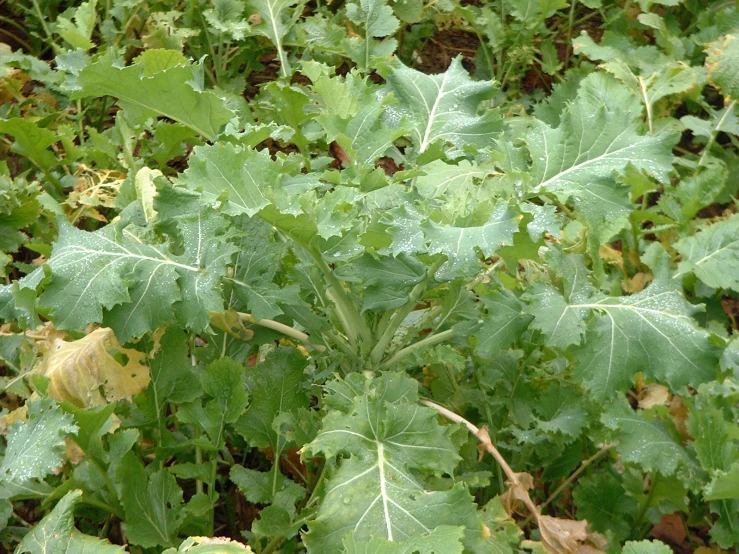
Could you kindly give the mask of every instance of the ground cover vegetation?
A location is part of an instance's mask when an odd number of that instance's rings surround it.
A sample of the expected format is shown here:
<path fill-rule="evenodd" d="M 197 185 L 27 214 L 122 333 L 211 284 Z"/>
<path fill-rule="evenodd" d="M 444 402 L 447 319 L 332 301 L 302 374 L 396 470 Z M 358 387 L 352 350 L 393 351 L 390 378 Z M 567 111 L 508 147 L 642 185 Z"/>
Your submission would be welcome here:
<path fill-rule="evenodd" d="M 19 0 L 0 4 L 0 399 L 0 542 L 5 550 L 21 553 L 501 553 L 720 553 L 739 546 L 739 216 L 736 199 L 739 188 L 739 6 L 724 0 L 309 0 Z"/>

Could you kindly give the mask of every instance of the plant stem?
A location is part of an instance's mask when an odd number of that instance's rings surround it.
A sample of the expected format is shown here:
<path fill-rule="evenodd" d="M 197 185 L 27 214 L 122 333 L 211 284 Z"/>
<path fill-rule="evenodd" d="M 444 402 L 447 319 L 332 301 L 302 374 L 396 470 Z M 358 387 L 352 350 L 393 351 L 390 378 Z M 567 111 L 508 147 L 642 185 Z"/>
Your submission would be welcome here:
<path fill-rule="evenodd" d="M 276 549 L 283 543 L 285 539 L 281 537 L 275 537 L 270 540 L 262 551 L 262 554 L 270 554 Z"/>
<path fill-rule="evenodd" d="M 428 283 L 434 276 L 436 272 L 447 259 L 443 257 L 435 262 L 428 268 L 426 277 L 413 288 L 409 294 L 408 299 L 404 305 L 396 310 L 389 324 L 375 345 L 370 355 L 370 362 L 375 365 L 379 363 L 398 329 L 407 316 L 414 310 L 417 302 L 421 297 L 425 291 Z"/>
<path fill-rule="evenodd" d="M 577 0 L 571 0 L 571 2 L 568 19 L 568 24 L 566 36 L 566 50 L 564 66 L 565 70 L 567 69 L 572 52 L 572 48 L 571 43 L 574 20 L 575 7 L 577 3 Z"/>
<path fill-rule="evenodd" d="M 372 340 L 371 332 L 366 322 L 357 309 L 355 305 L 350 299 L 341 283 L 336 277 L 331 269 L 323 258 L 320 253 L 308 247 L 308 251 L 311 255 L 316 263 L 323 273 L 330 287 L 327 291 L 328 298 L 332 300 L 336 309 L 336 313 L 341 321 L 345 331 L 349 337 L 351 343 L 356 343 L 357 337 L 361 337 L 366 344 L 370 344 Z"/>
<path fill-rule="evenodd" d="M 733 100 L 727 107 L 724 113 L 719 121 L 703 151 L 698 163 L 698 167 L 702 166 L 705 162 L 705 160 L 717 137 L 717 136 L 726 120 L 729 114 L 733 111 L 737 101 Z"/>
<path fill-rule="evenodd" d="M 287 336 L 295 339 L 305 344 L 306 346 L 319 352 L 325 351 L 326 347 L 322 345 L 311 344 L 309 335 L 294 328 L 276 321 L 269 319 L 262 319 L 258 320 L 251 314 L 239 312 L 238 315 L 242 322 L 254 324 L 280 332 Z"/>
<path fill-rule="evenodd" d="M 549 505 L 552 501 L 558 497 L 560 493 L 573 483 L 582 473 L 586 468 L 616 445 L 618 443 L 607 443 L 597 452 L 594 455 L 582 462 L 580 466 L 546 499 L 546 501 L 539 506 L 540 510 Z M 522 522 L 521 526 L 524 527 L 534 518 L 531 514 Z"/>
<path fill-rule="evenodd" d="M 194 354 L 195 347 L 193 338 L 191 335 L 190 346 L 190 350 L 191 366 L 193 367 L 197 366 L 197 360 Z M 195 463 L 199 465 L 203 463 L 203 452 L 201 446 L 196 446 L 195 451 Z M 196 490 L 196 494 L 203 494 L 203 481 L 197 478 L 195 484 Z M 195 426 L 195 437 L 199 438 L 201 434 L 200 426 Z"/>
<path fill-rule="evenodd" d="M 391 357 L 380 365 L 378 369 L 385 369 L 397 363 L 404 358 L 416 351 L 433 345 L 453 337 L 456 333 L 452 328 L 439 333 L 429 335 L 423 339 L 404 348 L 397 352 Z"/>
<path fill-rule="evenodd" d="M 650 506 L 659 477 L 659 472 L 654 472 L 656 473 L 650 474 L 650 489 L 640 508 L 640 510 L 634 521 L 632 527 L 637 528 L 639 524 L 645 515 Z"/>
<path fill-rule="evenodd" d="M 647 114 L 647 118 L 649 133 L 653 135 L 653 120 L 652 105 L 648 95 L 647 88 L 646 80 L 641 77 L 638 77 L 638 81 L 646 109 Z"/>
<path fill-rule="evenodd" d="M 42 11 L 38 2 L 38 0 L 32 0 L 32 4 L 37 15 L 49 45 L 56 51 L 56 44 L 54 43 L 52 35 L 46 23 L 46 18 Z"/>
<path fill-rule="evenodd" d="M 111 506 L 106 503 L 100 501 L 85 495 L 84 495 L 79 498 L 83 503 L 102 509 L 112 514 L 121 520 L 126 520 L 122 512 Z"/>
<path fill-rule="evenodd" d="M 421 403 L 438 411 L 441 415 L 454 422 L 463 424 L 467 427 L 469 431 L 477 437 L 485 448 L 493 457 L 498 463 L 505 473 L 513 487 L 518 488 L 517 492 L 520 493 L 520 498 L 534 517 L 538 520 L 540 516 L 540 512 L 531 499 L 526 489 L 521 483 L 517 475 L 512 469 L 497 449 L 492 443 L 486 427 L 479 428 L 461 416 L 429 400 L 423 399 Z"/>

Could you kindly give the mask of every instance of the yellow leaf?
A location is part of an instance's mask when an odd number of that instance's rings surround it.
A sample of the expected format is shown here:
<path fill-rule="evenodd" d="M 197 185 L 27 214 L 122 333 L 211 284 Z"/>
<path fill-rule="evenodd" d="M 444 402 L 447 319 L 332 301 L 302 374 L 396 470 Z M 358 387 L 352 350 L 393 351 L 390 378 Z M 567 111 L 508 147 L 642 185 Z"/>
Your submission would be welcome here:
<path fill-rule="evenodd" d="M 147 356 L 135 350 L 122 347 L 118 342 L 112 330 L 108 328 L 99 328 L 81 339 L 68 342 L 52 335 L 47 342 L 44 359 L 34 372 L 50 379 L 47 395 L 59 401 L 68 401 L 80 407 L 99 406 L 122 399 L 129 399 L 146 388 L 150 380 L 149 369 L 140 362 Z M 128 359 L 125 365 L 118 361 L 110 352 L 116 352 Z"/>

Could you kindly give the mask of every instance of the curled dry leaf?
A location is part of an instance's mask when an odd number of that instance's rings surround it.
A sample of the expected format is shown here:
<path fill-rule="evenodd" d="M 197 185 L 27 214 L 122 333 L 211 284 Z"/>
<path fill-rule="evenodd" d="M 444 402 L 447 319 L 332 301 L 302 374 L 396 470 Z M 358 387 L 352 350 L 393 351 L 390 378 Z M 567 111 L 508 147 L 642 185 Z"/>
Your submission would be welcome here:
<path fill-rule="evenodd" d="M 528 473 L 523 472 L 521 473 L 515 473 L 518 483 L 508 479 L 505 484 L 508 488 L 501 496 L 501 501 L 507 513 L 512 516 L 515 513 L 520 513 L 524 510 L 521 505 L 525 503 L 528 496 L 528 491 L 532 489 L 534 485 L 533 476 Z"/>
<path fill-rule="evenodd" d="M 108 328 L 99 328 L 81 339 L 68 342 L 52 335 L 46 342 L 46 352 L 42 362 L 33 372 L 50 378 L 48 396 L 59 401 L 68 401 L 80 407 L 99 406 L 122 399 L 129 399 L 146 388 L 150 380 L 149 368 L 141 363 L 146 355 L 133 349 L 124 348 L 118 342 L 112 330 Z M 125 364 L 118 361 L 111 352 L 124 356 L 127 360 Z"/>
<path fill-rule="evenodd" d="M 586 520 L 577 521 L 541 515 L 537 518 L 543 546 L 549 554 L 593 554 L 602 553 L 606 543 L 605 537 L 597 533 L 588 532 Z"/>

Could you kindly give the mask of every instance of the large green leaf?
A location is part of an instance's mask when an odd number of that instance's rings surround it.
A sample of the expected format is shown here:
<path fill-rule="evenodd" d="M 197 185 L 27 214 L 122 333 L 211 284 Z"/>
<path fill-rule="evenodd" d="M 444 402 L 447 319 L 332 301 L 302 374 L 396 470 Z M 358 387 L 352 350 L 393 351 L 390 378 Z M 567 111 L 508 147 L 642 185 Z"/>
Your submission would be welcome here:
<path fill-rule="evenodd" d="M 694 386 L 714 378 L 716 374 L 719 351 L 709 343 L 709 333 L 698 327 L 692 316 L 700 309 L 688 303 L 669 281 L 667 274 L 658 275 L 654 282 L 644 290 L 631 296 L 611 297 L 594 292 L 583 284 L 585 271 L 582 267 L 582 275 L 564 297 L 550 286 L 536 286 L 530 295 L 531 305 L 527 311 L 535 318 L 532 325 L 544 333 L 550 345 L 565 348 L 570 345 L 577 345 L 571 352 L 576 357 L 575 374 L 596 398 L 605 398 L 631 386 L 634 374 L 641 371 L 649 378 L 665 382 L 675 389 L 688 385 Z"/>
<path fill-rule="evenodd" d="M 413 254 L 417 253 L 444 254 L 449 259 L 439 270 L 437 278 L 447 280 L 476 274 L 480 268 L 478 250 L 486 258 L 493 255 L 503 246 L 512 242 L 513 234 L 518 231 L 520 216 L 507 201 L 500 200 L 491 207 L 491 211 L 462 219 L 457 223 L 436 222 L 428 218 L 422 213 L 405 205 L 387 212 L 385 221 L 391 228 L 389 232 L 393 240 L 391 248 L 394 255 L 402 253 Z"/>
<path fill-rule="evenodd" d="M 693 236 L 682 239 L 675 244 L 675 249 L 684 257 L 678 268 L 681 273 L 693 272 L 701 281 L 710 286 L 717 288 L 727 288 L 739 292 L 739 215 L 734 215 L 727 219 L 704 227 Z"/>
<path fill-rule="evenodd" d="M 605 74 L 595 73 L 581 82 L 577 97 L 562 113 L 559 126 L 555 128 L 535 119 L 525 138 L 531 156 L 530 183 L 532 193 L 551 192 L 563 203 L 572 198 L 600 243 L 609 238 L 626 223 L 626 217 L 632 209 L 625 189 L 617 185 L 613 178 L 613 173 L 622 173 L 630 165 L 662 182 L 667 182 L 673 159 L 672 149 L 678 138 L 674 133 L 663 133 L 655 136 L 639 134 L 639 124 L 635 119 L 637 114 L 622 106 L 629 103 L 629 92 L 617 81 Z"/>
<path fill-rule="evenodd" d="M 183 124 L 210 140 L 215 140 L 221 129 L 235 114 L 225 106 L 224 101 L 211 91 L 201 91 L 193 83 L 198 83 L 198 68 L 188 64 L 180 53 L 172 50 L 146 50 L 132 66 L 120 68 L 111 57 L 106 55 L 82 69 L 77 79 L 78 90 L 71 98 L 114 96 L 130 119 L 141 124 L 146 118 L 164 116 Z"/>
<path fill-rule="evenodd" d="M 90 323 L 102 322 L 113 329 L 122 342 L 177 320 L 199 331 L 206 328 L 210 320 L 208 311 L 223 311 L 221 280 L 236 248 L 220 238 L 225 230 L 225 221 L 212 212 L 195 207 L 195 211 L 179 217 L 173 230 L 180 234 L 182 253 L 175 255 L 167 244 L 147 243 L 151 239 L 144 229 L 132 225 L 122 228 L 110 225 L 95 232 L 81 231 L 61 220 L 59 235 L 48 263 L 19 284 L 26 288 L 37 288 L 42 283 L 45 272 L 51 270 L 52 280 L 44 288 L 39 301 L 41 306 L 48 308 L 58 329 L 82 329 Z"/>
<path fill-rule="evenodd" d="M 405 541 L 393 541 L 377 536 L 373 537 L 367 542 L 358 541 L 354 535 L 349 535 L 344 541 L 344 554 L 461 554 L 463 547 L 461 542 L 463 531 L 462 527 L 448 526 L 439 526 L 427 533 L 417 535 Z"/>
<path fill-rule="evenodd" d="M 404 66 L 394 69 L 387 78 L 388 90 L 398 98 L 399 104 L 386 107 L 386 118 L 391 124 L 406 116 L 412 128 L 412 137 L 419 153 L 423 153 L 438 141 L 452 144 L 460 150 L 466 145 L 481 147 L 490 145 L 501 129 L 499 117 L 495 110 L 488 109 L 481 115 L 476 114 L 480 103 L 493 95 L 496 86 L 490 81 L 476 82 L 471 80 L 462 66 L 461 57 L 456 57 L 444 74 L 429 75 Z"/>
<path fill-rule="evenodd" d="M 181 404 L 177 416 L 182 422 L 198 425 L 204 428 L 215 448 L 220 450 L 225 444 L 224 432 L 227 424 L 232 424 L 237 421 L 244 411 L 248 403 L 248 398 L 244 383 L 244 367 L 227 358 L 221 358 L 206 366 L 205 371 L 200 373 L 202 389 L 204 393 L 204 398 Z"/>
<path fill-rule="evenodd" d="M 179 180 L 191 189 L 203 192 L 206 199 L 214 201 L 225 194 L 228 201 L 226 211 L 231 214 L 247 213 L 251 217 L 270 203 L 265 194 L 281 181 L 281 164 L 271 160 L 267 150 L 260 151 L 227 143 L 216 143 L 216 145 L 196 147 L 189 161 L 188 167 Z"/>
<path fill-rule="evenodd" d="M 276 48 L 281 67 L 281 72 L 284 77 L 290 75 L 292 71 L 287 54 L 283 46 L 283 40 L 300 16 L 304 5 L 304 0 L 249 0 L 248 4 L 260 17 L 250 28 L 250 33 L 267 37 Z"/>
<path fill-rule="evenodd" d="M 43 170 L 59 162 L 48 147 L 58 142 L 59 138 L 56 133 L 39 125 L 33 121 L 25 118 L 12 118 L 8 119 L 0 119 L 0 134 L 7 134 L 13 137 L 12 151 L 28 158 Z"/>
<path fill-rule="evenodd" d="M 618 443 L 616 447 L 624 462 L 634 463 L 647 472 L 658 472 L 668 476 L 674 474 L 680 464 L 690 463 L 688 456 L 671 421 L 669 421 L 664 407 L 654 408 L 635 412 L 624 403 L 615 403 L 607 407 L 601 416 L 601 420 L 608 428 L 616 430 Z"/>
<path fill-rule="evenodd" d="M 304 539 L 310 552 L 339 552 L 346 535 L 351 536 L 349 544 L 369 541 L 377 537 L 396 542 L 431 533 L 440 525 L 475 527 L 476 516 L 472 499 L 460 483 L 449 490 L 432 492 L 425 490 L 421 474 L 451 474 L 459 458 L 450 437 L 451 429 L 438 426 L 435 411 L 418 405 L 417 384 L 405 376 L 387 373 L 373 380 L 352 379 L 350 383 L 337 383 L 334 388 L 332 405 L 338 407 L 324 418 L 322 429 L 314 441 L 304 448 L 305 455 L 344 456 L 338 469 L 328 480 L 324 500 Z"/>
<path fill-rule="evenodd" d="M 718 41 L 710 45 L 709 54 L 706 60 L 706 65 L 708 69 L 708 77 L 711 82 L 720 88 L 723 94 L 732 100 L 739 100 L 739 37 L 735 34 L 730 34 L 723 37 Z"/>
<path fill-rule="evenodd" d="M 374 40 L 383 37 L 387 37 L 395 33 L 399 26 L 399 20 L 394 16 L 392 8 L 387 4 L 387 0 L 359 0 L 358 3 L 348 3 L 346 7 L 347 16 L 351 22 L 361 27 L 364 32 L 364 39 L 357 37 L 351 37 L 345 40 L 344 45 L 349 55 L 359 68 L 365 71 L 371 69 L 373 60 L 390 57 L 397 47 L 396 39 Z"/>

